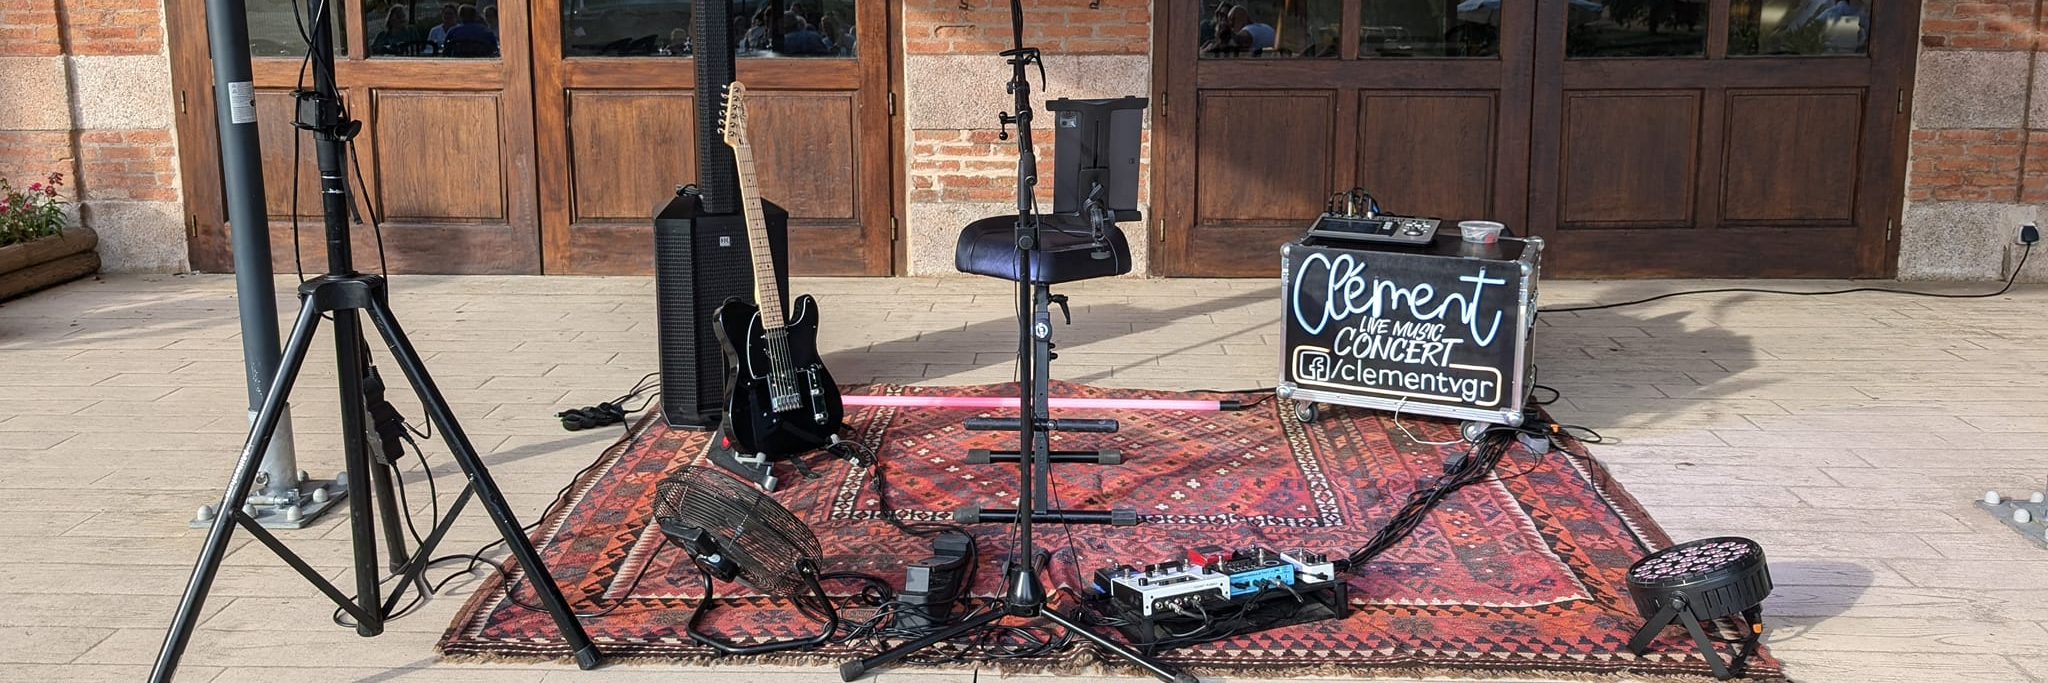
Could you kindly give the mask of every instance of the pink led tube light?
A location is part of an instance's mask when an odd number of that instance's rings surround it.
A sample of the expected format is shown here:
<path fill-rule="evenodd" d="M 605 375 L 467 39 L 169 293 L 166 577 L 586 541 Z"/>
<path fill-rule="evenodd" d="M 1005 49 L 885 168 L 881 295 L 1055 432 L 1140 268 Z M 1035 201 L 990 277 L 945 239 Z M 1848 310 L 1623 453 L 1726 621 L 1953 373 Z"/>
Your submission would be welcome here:
<path fill-rule="evenodd" d="M 1240 402 L 1233 400 L 1151 399 L 1098 399 L 1053 397 L 1049 399 L 1050 408 L 1116 410 L 1228 411 L 1241 409 Z M 1013 397 L 913 396 L 847 395 L 842 397 L 843 404 L 850 407 L 861 406 L 915 408 L 1016 408 L 1020 401 Z"/>

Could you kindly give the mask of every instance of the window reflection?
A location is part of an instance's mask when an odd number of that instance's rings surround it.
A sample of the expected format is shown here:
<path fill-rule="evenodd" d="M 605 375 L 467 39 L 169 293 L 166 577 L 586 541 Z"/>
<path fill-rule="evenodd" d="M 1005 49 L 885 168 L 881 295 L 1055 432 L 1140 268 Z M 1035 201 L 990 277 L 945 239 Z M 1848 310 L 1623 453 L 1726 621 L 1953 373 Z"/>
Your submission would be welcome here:
<path fill-rule="evenodd" d="M 372 57 L 432 57 L 491 58 L 499 55 L 499 10 L 496 0 L 482 0 L 478 3 L 407 0 L 362 0 L 365 26 L 371 37 L 367 46 Z"/>
<path fill-rule="evenodd" d="M 562 6 L 563 56 L 686 56 L 690 55 L 691 4 L 689 0 L 565 0 Z"/>
<path fill-rule="evenodd" d="M 1338 44 L 1342 10 L 1340 0 L 1222 0 L 1215 4 L 1201 3 L 1196 6 L 1201 13 L 1201 58 L 1293 57 L 1312 58 L 1334 58 L 1339 55 Z"/>
<path fill-rule="evenodd" d="M 306 6 L 300 0 L 247 0 L 246 5 L 251 52 L 253 57 L 303 57 L 309 50 L 299 27 L 305 24 Z M 346 55 L 346 34 L 339 3 L 335 3 L 331 8 L 335 55 Z"/>
<path fill-rule="evenodd" d="M 691 56 L 694 51 L 694 18 L 689 0 L 566 0 L 563 8 L 564 56 Z M 854 0 L 784 0 L 778 4 L 760 0 L 737 0 L 731 3 L 732 30 L 741 57 L 854 57 L 855 53 Z"/>
<path fill-rule="evenodd" d="M 1360 57 L 1490 57 L 1498 55 L 1502 0 L 1362 0 L 1361 11 Z"/>
<path fill-rule="evenodd" d="M 1704 56 L 1707 0 L 1568 0 L 1567 55 L 1571 57 L 1631 57 Z"/>
<path fill-rule="evenodd" d="M 740 38 L 738 50 L 741 57 L 855 57 L 854 0 L 784 0 L 777 2 L 762 0 L 741 0 L 736 6 L 734 14 L 734 31 Z"/>
<path fill-rule="evenodd" d="M 1870 27 L 1869 5 L 1867 0 L 1731 0 L 1729 48 L 1730 55 L 1847 55 L 1866 54 Z"/>

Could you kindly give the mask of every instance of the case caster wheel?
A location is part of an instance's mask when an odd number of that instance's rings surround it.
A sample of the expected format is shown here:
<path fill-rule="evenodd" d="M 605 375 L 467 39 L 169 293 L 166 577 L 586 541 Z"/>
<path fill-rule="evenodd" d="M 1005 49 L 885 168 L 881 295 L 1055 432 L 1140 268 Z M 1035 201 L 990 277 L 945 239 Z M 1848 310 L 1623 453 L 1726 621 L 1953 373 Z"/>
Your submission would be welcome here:
<path fill-rule="evenodd" d="M 1311 401 L 1297 401 L 1295 405 L 1295 415 L 1300 422 L 1307 423 L 1312 423 L 1316 421 L 1320 418 L 1320 410 L 1317 404 Z"/>

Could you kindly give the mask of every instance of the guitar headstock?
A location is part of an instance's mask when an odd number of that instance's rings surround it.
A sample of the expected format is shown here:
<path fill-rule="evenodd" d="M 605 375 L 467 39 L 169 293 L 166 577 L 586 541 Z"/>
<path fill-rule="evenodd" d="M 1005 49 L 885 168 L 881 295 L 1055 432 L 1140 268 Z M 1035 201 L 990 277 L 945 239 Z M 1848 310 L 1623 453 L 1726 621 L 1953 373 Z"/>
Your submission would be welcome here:
<path fill-rule="evenodd" d="M 745 87 L 741 82 L 735 81 L 725 87 L 725 91 L 721 96 L 723 101 L 724 113 L 721 123 L 721 132 L 724 142 L 735 149 L 747 143 L 746 125 L 748 120 L 744 101 Z"/>

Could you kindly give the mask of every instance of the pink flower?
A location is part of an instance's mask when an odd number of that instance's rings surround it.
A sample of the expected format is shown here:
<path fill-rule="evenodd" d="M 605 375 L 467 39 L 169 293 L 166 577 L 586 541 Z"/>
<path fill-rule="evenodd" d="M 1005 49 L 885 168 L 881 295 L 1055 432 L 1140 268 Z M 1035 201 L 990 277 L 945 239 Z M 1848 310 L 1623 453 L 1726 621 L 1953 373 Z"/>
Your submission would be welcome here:
<path fill-rule="evenodd" d="M 43 184 L 39 182 L 37 183 L 32 183 L 28 189 L 32 192 L 39 192 L 43 190 Z"/>
<path fill-rule="evenodd" d="M 54 198 L 59 194 L 55 185 L 52 185 L 45 188 L 45 192 L 47 196 Z"/>

